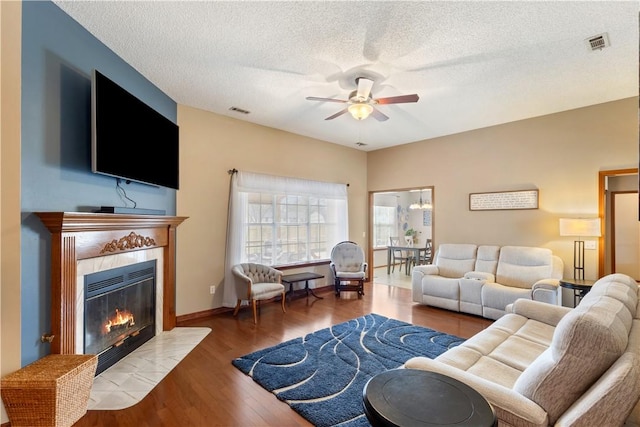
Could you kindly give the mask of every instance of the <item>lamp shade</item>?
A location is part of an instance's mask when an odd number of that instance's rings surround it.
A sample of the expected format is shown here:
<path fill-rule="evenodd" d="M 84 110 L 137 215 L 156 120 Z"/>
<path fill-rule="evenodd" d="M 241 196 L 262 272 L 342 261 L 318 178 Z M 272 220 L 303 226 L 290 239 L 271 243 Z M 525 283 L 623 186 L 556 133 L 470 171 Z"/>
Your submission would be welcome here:
<path fill-rule="evenodd" d="M 560 232 L 560 236 L 580 236 L 601 237 L 601 223 L 600 218 L 591 218 L 587 219 L 583 218 L 561 218 L 559 224 Z"/>

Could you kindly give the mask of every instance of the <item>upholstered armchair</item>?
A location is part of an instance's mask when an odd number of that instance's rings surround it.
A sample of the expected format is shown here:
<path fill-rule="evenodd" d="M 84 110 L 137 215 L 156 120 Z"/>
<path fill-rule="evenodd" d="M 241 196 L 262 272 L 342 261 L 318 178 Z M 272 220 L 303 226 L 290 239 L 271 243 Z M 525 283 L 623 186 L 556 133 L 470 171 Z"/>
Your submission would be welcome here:
<path fill-rule="evenodd" d="M 255 263 L 243 263 L 235 265 L 232 269 L 238 298 L 233 315 L 236 316 L 240 308 L 242 301 L 246 301 L 250 302 L 253 312 L 254 324 L 257 324 L 257 302 L 263 300 L 267 300 L 281 295 L 282 303 L 282 310 L 286 313 L 285 304 L 285 287 L 281 282 L 282 272 L 269 266 Z"/>
<path fill-rule="evenodd" d="M 344 241 L 339 243 L 332 249 L 331 256 L 330 268 L 334 278 L 335 293 L 339 298 L 341 290 L 350 291 L 357 291 L 359 299 L 364 294 L 363 285 L 366 275 L 367 264 L 365 261 L 364 252 L 360 246 L 353 242 L 349 241 Z"/>

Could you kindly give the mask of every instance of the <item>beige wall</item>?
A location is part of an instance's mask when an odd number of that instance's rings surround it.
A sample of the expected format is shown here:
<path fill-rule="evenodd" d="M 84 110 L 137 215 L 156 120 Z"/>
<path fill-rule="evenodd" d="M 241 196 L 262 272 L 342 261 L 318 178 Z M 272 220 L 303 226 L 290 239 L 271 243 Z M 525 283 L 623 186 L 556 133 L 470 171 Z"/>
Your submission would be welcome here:
<path fill-rule="evenodd" d="M 572 239 L 558 236 L 558 219 L 562 217 L 598 216 L 597 184 L 599 170 L 638 167 L 637 97 L 623 100 L 367 153 L 179 105 L 178 118 L 181 134 L 181 186 L 177 198 L 177 215 L 190 217 L 178 229 L 177 274 L 177 315 L 192 314 L 221 306 L 229 176 L 227 170 L 234 169 L 334 182 L 349 182 L 350 238 L 365 246 L 369 243 L 362 233 L 368 228 L 368 191 L 434 186 L 434 242 L 471 242 L 486 244 L 540 246 L 550 248 L 565 261 L 565 275 L 572 276 Z M 538 189 L 540 193 L 539 209 L 507 211 L 468 211 L 468 193 L 517 190 Z M 597 251 L 586 251 L 586 278 L 596 278 Z M 217 285 L 216 295 L 209 295 L 210 285 Z M 413 162 L 415 167 L 407 173 L 407 161 Z"/>
<path fill-rule="evenodd" d="M 0 129 L 0 311 L 0 377 L 10 373 L 21 368 L 20 337 L 20 210 L 20 80 L 21 2 L 0 2 Z M 9 421 L 3 404 L 1 405 L 0 422 L 4 423 Z"/>
<path fill-rule="evenodd" d="M 434 186 L 434 243 L 451 242 L 471 242 L 481 244 L 540 246 L 550 248 L 564 260 L 566 276 L 573 276 L 573 238 L 558 236 L 558 221 L 560 217 L 594 217 L 598 215 L 598 172 L 602 170 L 638 167 L 638 97 L 622 100 L 439 138 L 372 152 L 368 156 L 368 190 L 375 191 L 399 188 Z M 539 209 L 508 211 L 468 211 L 468 193 L 516 190 L 539 189 Z M 586 278 L 596 278 L 597 251 L 586 252 Z M 412 172 L 407 172 L 407 162 L 413 162 Z"/>
<path fill-rule="evenodd" d="M 177 194 L 177 215 L 190 217 L 177 229 L 177 315 L 191 314 L 222 306 L 227 208 L 230 178 L 227 171 L 232 169 L 330 182 L 349 183 L 349 222 L 350 238 L 364 246 L 367 240 L 363 235 L 367 226 L 366 156 L 365 152 L 249 123 L 180 105 L 178 109 L 178 123 L 180 127 L 180 189 Z M 210 285 L 218 286 L 215 295 L 208 294 Z"/>

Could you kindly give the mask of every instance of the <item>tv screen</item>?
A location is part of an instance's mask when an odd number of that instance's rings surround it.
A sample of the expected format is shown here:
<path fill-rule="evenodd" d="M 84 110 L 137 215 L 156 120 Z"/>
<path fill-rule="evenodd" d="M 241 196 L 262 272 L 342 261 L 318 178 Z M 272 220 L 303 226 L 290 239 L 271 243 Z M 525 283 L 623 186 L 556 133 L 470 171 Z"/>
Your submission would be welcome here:
<path fill-rule="evenodd" d="M 175 189 L 179 189 L 179 127 L 171 121 L 99 72 L 94 69 L 92 79 L 92 171 L 98 173 L 133 181 Z"/>

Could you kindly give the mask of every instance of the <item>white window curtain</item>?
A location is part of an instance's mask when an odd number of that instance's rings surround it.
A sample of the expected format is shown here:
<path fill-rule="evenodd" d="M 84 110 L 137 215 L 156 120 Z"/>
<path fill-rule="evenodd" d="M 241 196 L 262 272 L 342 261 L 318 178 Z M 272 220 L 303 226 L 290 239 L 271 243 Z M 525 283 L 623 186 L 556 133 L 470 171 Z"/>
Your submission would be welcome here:
<path fill-rule="evenodd" d="M 223 299 L 223 307 L 235 307 L 238 298 L 231 270 L 234 265 L 249 261 L 247 253 L 247 240 L 248 220 L 250 205 L 248 201 L 258 193 L 263 197 L 271 195 L 285 198 L 308 197 L 330 200 L 328 206 L 330 211 L 326 214 L 331 217 L 332 226 L 328 228 L 325 243 L 330 250 L 334 245 L 348 238 L 348 218 L 347 185 L 315 181 L 247 172 L 236 171 L 231 173 L 225 263 L 225 275 Z"/>

